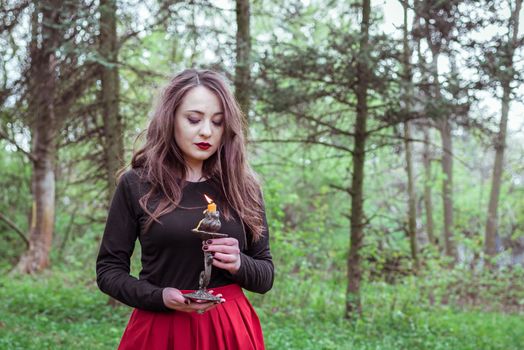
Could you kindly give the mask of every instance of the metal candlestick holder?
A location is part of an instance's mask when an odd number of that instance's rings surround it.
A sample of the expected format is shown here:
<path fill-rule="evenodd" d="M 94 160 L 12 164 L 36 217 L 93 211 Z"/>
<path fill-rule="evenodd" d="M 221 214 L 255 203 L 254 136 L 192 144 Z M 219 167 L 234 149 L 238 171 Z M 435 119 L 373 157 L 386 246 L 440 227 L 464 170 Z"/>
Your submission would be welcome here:
<path fill-rule="evenodd" d="M 211 252 L 204 251 L 204 270 L 200 272 L 199 281 L 199 289 L 193 293 L 183 294 L 185 298 L 196 300 L 201 300 L 218 302 L 222 299 L 212 294 L 207 291 L 207 287 L 210 281 L 212 268 L 213 256 Z M 221 225 L 219 218 L 219 211 L 204 211 L 205 217 L 199 223 L 196 228 L 192 229 L 192 232 L 196 233 L 203 242 L 209 239 L 228 237 L 227 234 L 216 232 L 220 229 Z"/>

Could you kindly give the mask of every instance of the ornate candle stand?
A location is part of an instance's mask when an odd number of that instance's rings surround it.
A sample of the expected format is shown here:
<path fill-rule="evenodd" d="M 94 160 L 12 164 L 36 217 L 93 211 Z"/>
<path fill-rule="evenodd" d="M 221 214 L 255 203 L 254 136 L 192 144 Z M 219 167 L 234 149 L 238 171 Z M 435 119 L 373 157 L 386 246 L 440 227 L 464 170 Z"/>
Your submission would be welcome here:
<path fill-rule="evenodd" d="M 219 218 L 219 213 L 216 209 L 216 206 L 212 207 L 211 204 L 204 212 L 205 216 L 192 231 L 198 235 L 203 242 L 209 239 L 228 237 L 226 234 L 216 232 L 220 229 L 221 225 Z M 222 299 L 206 291 L 210 280 L 212 268 L 213 256 L 211 252 L 204 251 L 204 270 L 200 272 L 199 283 L 199 289 L 192 293 L 184 294 L 184 297 L 195 300 L 202 300 L 219 302 Z"/>

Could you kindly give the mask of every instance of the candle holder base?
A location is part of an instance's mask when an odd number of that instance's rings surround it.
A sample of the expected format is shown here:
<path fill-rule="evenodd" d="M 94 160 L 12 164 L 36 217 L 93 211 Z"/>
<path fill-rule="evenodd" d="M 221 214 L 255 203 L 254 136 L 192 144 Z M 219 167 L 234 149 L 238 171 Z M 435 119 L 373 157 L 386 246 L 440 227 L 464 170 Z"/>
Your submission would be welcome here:
<path fill-rule="evenodd" d="M 196 291 L 191 293 L 185 294 L 183 294 L 184 297 L 188 299 L 195 300 L 203 300 L 207 301 L 220 302 L 221 298 L 214 295 L 208 292 L 204 289 L 200 289 Z"/>

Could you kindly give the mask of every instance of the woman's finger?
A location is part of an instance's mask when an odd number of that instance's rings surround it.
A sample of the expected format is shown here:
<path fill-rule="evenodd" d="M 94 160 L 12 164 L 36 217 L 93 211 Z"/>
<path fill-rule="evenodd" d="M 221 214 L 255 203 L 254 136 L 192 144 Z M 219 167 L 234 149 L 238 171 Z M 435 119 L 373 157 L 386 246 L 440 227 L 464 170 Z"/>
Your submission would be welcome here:
<path fill-rule="evenodd" d="M 206 310 L 210 307 L 216 305 L 214 304 L 216 303 L 207 301 L 208 302 L 196 304 L 193 304 L 193 311 Z"/>
<path fill-rule="evenodd" d="M 194 301 L 199 304 L 205 304 L 210 302 L 207 300 L 203 300 L 199 299 Z"/>
<path fill-rule="evenodd" d="M 231 263 L 224 263 L 218 260 L 213 260 L 213 266 L 223 269 L 228 270 L 229 267 L 231 267 Z"/>
<path fill-rule="evenodd" d="M 223 245 L 234 246 L 234 245 L 238 246 L 238 240 L 234 238 L 230 237 L 225 237 L 227 238 L 218 238 L 210 240 L 204 241 L 206 245 Z"/>
<path fill-rule="evenodd" d="M 205 308 L 204 311 L 205 312 L 206 312 L 216 307 L 226 301 L 224 300 L 226 299 L 222 299 L 225 301 L 216 302 L 214 303 L 210 306 Z"/>
<path fill-rule="evenodd" d="M 240 253 L 240 249 L 236 246 L 222 245 L 206 245 L 202 247 L 203 250 L 209 252 L 213 252 L 217 253 L 218 252 L 228 254 L 238 254 Z"/>
<path fill-rule="evenodd" d="M 238 260 L 238 256 L 236 255 L 220 253 L 216 252 L 214 258 L 220 260 L 221 262 L 228 263 L 234 262 Z"/>

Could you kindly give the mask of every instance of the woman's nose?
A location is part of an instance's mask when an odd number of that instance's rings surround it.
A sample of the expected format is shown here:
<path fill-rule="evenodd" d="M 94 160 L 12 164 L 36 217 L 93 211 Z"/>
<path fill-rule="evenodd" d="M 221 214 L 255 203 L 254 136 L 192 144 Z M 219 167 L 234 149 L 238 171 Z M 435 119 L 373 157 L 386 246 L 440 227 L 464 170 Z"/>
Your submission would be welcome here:
<path fill-rule="evenodd" d="M 199 132 L 201 136 L 207 137 L 211 136 L 212 129 L 211 128 L 211 121 L 204 120 L 203 124 L 202 122 L 202 126 L 199 131 Z"/>

